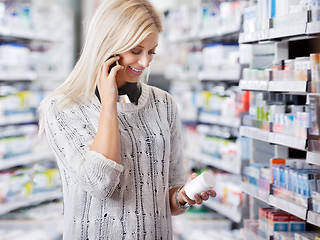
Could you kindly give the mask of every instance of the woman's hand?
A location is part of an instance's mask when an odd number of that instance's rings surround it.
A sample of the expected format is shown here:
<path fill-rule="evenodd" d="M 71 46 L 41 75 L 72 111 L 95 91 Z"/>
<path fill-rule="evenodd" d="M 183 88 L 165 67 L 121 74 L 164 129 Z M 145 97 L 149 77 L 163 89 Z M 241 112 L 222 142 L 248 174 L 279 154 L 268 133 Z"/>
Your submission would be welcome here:
<path fill-rule="evenodd" d="M 123 66 L 120 65 L 114 66 L 108 74 L 110 66 L 115 62 L 119 60 L 120 59 L 119 55 L 114 57 L 110 58 L 106 61 L 104 63 L 98 75 L 97 84 L 102 103 L 110 102 L 112 103 L 117 102 L 118 96 L 118 89 L 116 80 L 116 76 L 118 71 L 123 69 Z"/>
<path fill-rule="evenodd" d="M 191 205 L 199 204 L 199 205 L 203 203 L 203 201 L 207 201 L 209 198 L 209 196 L 214 197 L 216 196 L 216 192 L 212 189 L 206 192 L 202 192 L 199 194 L 195 194 L 194 198 L 196 199 L 194 200 L 191 199 L 186 195 L 185 188 L 184 186 L 178 193 L 178 199 L 180 203 L 180 204 L 185 205 L 183 204 L 188 203 Z M 196 173 L 193 173 L 186 183 L 185 185 L 198 176 Z"/>

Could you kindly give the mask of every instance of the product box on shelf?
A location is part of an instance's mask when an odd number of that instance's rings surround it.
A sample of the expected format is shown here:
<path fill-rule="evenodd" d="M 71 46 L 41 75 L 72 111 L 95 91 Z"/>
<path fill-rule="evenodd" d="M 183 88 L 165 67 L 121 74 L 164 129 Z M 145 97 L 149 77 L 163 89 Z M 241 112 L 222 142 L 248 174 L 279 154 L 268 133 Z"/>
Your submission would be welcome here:
<path fill-rule="evenodd" d="M 302 233 L 295 233 L 295 237 L 294 240 L 314 240 L 318 237 L 320 237 L 320 233 L 314 232 L 304 232 Z"/>
<path fill-rule="evenodd" d="M 274 240 L 294 240 L 294 234 L 296 233 L 290 232 L 275 232 L 274 236 Z"/>
<path fill-rule="evenodd" d="M 276 232 L 304 232 L 305 230 L 306 222 L 303 220 L 293 215 L 278 209 L 270 208 L 259 208 L 259 228 L 269 236 L 275 235 L 277 236 Z"/>
<path fill-rule="evenodd" d="M 310 95 L 309 98 L 309 104 L 310 122 L 309 135 L 309 139 L 314 140 L 319 140 L 320 136 L 319 127 L 320 129 L 320 96 L 314 95 Z M 309 151 L 315 151 L 320 152 L 320 147 L 317 143 L 319 142 L 317 141 L 310 141 L 309 146 Z"/>
<path fill-rule="evenodd" d="M 320 192 L 312 191 L 311 200 L 312 198 L 312 207 L 311 207 L 314 212 L 319 213 L 320 213 Z"/>
<path fill-rule="evenodd" d="M 311 92 L 314 93 L 320 92 L 320 53 L 315 53 L 310 55 L 311 59 Z"/>

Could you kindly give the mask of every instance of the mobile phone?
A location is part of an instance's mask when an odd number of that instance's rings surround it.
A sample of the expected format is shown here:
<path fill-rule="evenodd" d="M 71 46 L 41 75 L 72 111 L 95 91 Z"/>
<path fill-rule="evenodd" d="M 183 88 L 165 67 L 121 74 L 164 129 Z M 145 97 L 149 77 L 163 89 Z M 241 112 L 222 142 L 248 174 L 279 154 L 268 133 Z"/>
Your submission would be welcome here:
<path fill-rule="evenodd" d="M 110 73 L 112 68 L 120 64 L 118 63 L 120 62 L 116 61 L 115 62 L 111 64 L 109 68 L 108 73 Z M 106 61 L 111 58 L 114 57 L 118 56 L 116 55 L 112 55 L 114 56 L 109 57 Z"/>

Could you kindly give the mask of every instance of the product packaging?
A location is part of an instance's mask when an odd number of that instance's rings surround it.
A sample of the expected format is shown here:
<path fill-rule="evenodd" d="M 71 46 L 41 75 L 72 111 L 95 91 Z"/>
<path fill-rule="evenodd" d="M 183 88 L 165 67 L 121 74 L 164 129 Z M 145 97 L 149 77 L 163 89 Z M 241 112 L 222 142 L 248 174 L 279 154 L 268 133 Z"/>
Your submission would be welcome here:
<path fill-rule="evenodd" d="M 195 200 L 194 195 L 198 193 L 199 194 L 202 192 L 206 192 L 210 190 L 214 185 L 214 181 L 215 179 L 213 175 L 210 171 L 206 171 L 201 174 L 194 179 L 185 186 L 185 191 L 187 195 L 190 199 Z"/>

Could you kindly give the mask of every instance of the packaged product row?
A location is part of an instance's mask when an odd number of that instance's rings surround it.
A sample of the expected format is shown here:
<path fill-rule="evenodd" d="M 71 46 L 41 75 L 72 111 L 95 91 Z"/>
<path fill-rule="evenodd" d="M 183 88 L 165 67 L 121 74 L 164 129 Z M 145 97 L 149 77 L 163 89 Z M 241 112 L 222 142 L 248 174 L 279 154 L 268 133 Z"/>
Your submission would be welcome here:
<path fill-rule="evenodd" d="M 66 8 L 54 3 L 54 1 L 45 3 L 40 0 L 26 1 L 16 0 L 14 1 L 4 1 L 0 2 L 0 33 L 8 35 L 17 36 L 29 37 L 41 39 L 42 38 L 47 39 L 49 35 L 51 40 L 55 39 L 56 40 L 61 38 L 56 35 L 61 31 L 57 31 L 57 19 L 62 19 L 69 15 L 72 15 L 72 12 Z M 60 26 L 64 28 L 69 25 L 66 21 L 64 26 Z M 49 18 L 53 21 L 48 21 Z"/>
<path fill-rule="evenodd" d="M 204 80 L 209 80 L 213 78 L 221 80 L 231 80 L 235 81 L 239 80 L 241 68 L 239 62 L 239 48 L 238 44 L 233 42 L 229 43 L 219 42 L 206 44 L 196 43 L 185 43 L 177 45 L 173 44 L 167 46 L 175 53 L 167 59 L 169 64 L 165 73 L 168 78 L 176 77 L 180 75 L 184 77 L 184 73 L 195 75 L 195 79 Z M 201 76 L 208 72 L 211 76 Z M 181 76 L 182 80 L 188 80 Z M 225 77 L 230 75 L 230 77 Z"/>
<path fill-rule="evenodd" d="M 217 125 L 219 122 L 218 118 L 222 120 L 220 125 L 224 125 L 223 123 L 224 121 L 225 125 L 228 120 L 236 122 L 240 118 L 243 113 L 248 111 L 249 107 L 249 92 L 242 92 L 236 87 L 230 87 L 222 85 L 218 85 L 210 84 L 206 85 L 204 84 L 200 86 L 198 85 L 174 83 L 170 86 L 170 91 L 177 101 L 182 115 L 189 109 L 199 109 L 199 122 L 206 122 L 205 117 L 203 119 L 202 116 L 210 115 L 212 119 L 216 118 Z"/>
<path fill-rule="evenodd" d="M 271 235 L 275 239 L 285 240 L 312 239 L 318 239 L 315 237 L 320 237 L 320 234 L 316 232 L 307 231 L 306 225 L 305 221 L 293 215 L 278 209 L 270 208 L 259 208 L 259 220 L 253 220 L 249 219 L 244 221 L 244 228 L 245 232 L 248 232 L 260 239 L 270 239 Z M 311 238 L 302 238 L 307 236 Z"/>
<path fill-rule="evenodd" d="M 0 159 L 9 159 L 16 156 L 32 152 L 36 148 L 36 144 L 39 143 L 38 135 L 37 114 L 37 109 L 44 95 L 43 91 L 36 89 L 29 89 L 33 87 L 29 84 L 25 84 L 17 83 L 12 85 L 4 84 L 0 86 L 0 90 L 1 94 L 0 99 L 0 114 L 1 118 L 0 123 L 0 128 L 1 132 L 0 137 Z"/>
<path fill-rule="evenodd" d="M 215 1 L 203 1 L 199 0 L 189 4 L 184 4 L 177 8 L 170 10 L 166 18 L 166 23 L 168 30 L 168 39 L 172 41 L 177 41 L 182 40 L 180 36 L 184 36 L 185 40 L 196 38 L 203 36 L 204 38 L 221 34 L 227 30 L 236 32 L 240 30 L 241 20 L 243 9 L 248 5 L 248 1 L 219 2 Z"/>
<path fill-rule="evenodd" d="M 270 132 L 281 133 L 286 135 L 293 136 L 301 138 L 307 138 L 307 132 L 310 126 L 310 110 L 309 105 L 301 105 L 301 99 L 297 96 L 291 95 L 275 94 L 271 95 L 267 95 L 263 93 L 251 93 L 250 98 L 250 105 L 248 114 L 243 116 L 243 126 L 247 126 L 265 130 Z"/>
<path fill-rule="evenodd" d="M 199 131 L 199 126 L 197 127 L 189 126 L 185 126 L 184 129 L 185 135 L 184 133 L 185 139 L 185 148 L 189 151 L 191 150 L 199 153 L 203 153 L 212 157 L 219 160 L 239 164 L 241 157 L 241 140 L 229 139 L 224 139 L 220 137 L 213 137 L 206 133 L 204 134 Z"/>
<path fill-rule="evenodd" d="M 244 14 L 243 31 L 246 33 L 258 32 L 262 30 L 266 30 L 270 28 L 270 24 L 269 19 L 272 19 L 272 26 L 273 28 L 277 27 L 293 25 L 307 22 L 307 14 L 305 14 L 308 10 L 312 11 L 312 20 L 317 21 L 319 17 L 317 12 L 320 8 L 319 0 L 306 1 L 306 0 L 290 0 L 275 1 L 261 0 L 255 5 L 245 9 Z"/>
<path fill-rule="evenodd" d="M 37 0 L 29 1 L 13 0 L 15 1 L 0 1 L 0 53 L 0 79 L 4 81 L 39 80 L 51 80 L 60 81 L 65 78 L 72 68 L 74 64 L 74 15 L 72 10 L 54 1 L 43 3 L 45 2 Z"/>
<path fill-rule="evenodd" d="M 0 172 L 0 202 L 3 203 L 21 201 L 23 201 L 37 194 L 50 191 L 53 191 L 60 188 L 61 184 L 60 176 L 58 170 L 53 162 L 42 162 L 28 167 L 13 169 L 9 170 Z"/>
<path fill-rule="evenodd" d="M 306 57 L 298 57 L 294 59 L 281 60 L 277 61 L 273 61 L 272 68 L 263 69 L 251 68 L 245 68 L 243 71 L 243 81 L 239 84 L 243 89 L 250 88 L 255 88 L 258 90 L 281 91 L 290 91 L 289 88 L 285 88 L 281 85 L 281 82 L 286 81 L 285 85 L 286 84 L 295 84 L 295 82 L 310 82 L 310 89 L 307 89 L 308 85 L 304 85 L 304 87 L 295 91 L 316 93 L 319 92 L 320 72 L 320 53 L 313 53 Z M 265 86 L 263 90 L 258 88 L 263 86 L 261 85 Z"/>
<path fill-rule="evenodd" d="M 243 172 L 243 181 L 256 186 L 270 193 L 271 192 L 276 195 L 284 197 L 289 200 L 289 199 L 294 202 L 300 203 L 302 198 L 305 199 L 311 197 L 313 191 L 316 192 L 320 192 L 320 167 L 306 163 L 305 159 L 295 159 L 289 158 L 287 159 L 271 159 L 269 163 L 256 163 L 249 166 L 245 166 Z M 308 205 L 307 201 L 303 201 L 302 205 Z"/>

